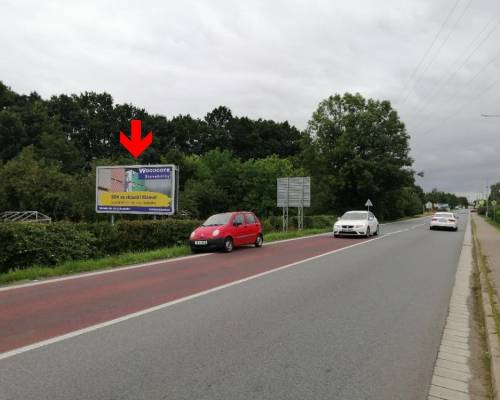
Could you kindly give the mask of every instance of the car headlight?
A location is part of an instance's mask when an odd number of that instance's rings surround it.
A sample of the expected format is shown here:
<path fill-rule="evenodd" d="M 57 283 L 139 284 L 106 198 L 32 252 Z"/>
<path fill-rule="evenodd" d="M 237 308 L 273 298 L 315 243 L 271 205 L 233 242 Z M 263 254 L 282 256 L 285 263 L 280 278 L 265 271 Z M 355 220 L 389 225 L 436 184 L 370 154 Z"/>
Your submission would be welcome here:
<path fill-rule="evenodd" d="M 364 225 L 362 224 L 358 224 L 360 225 L 355 225 L 355 228 L 364 228 Z"/>
<path fill-rule="evenodd" d="M 212 232 L 212 236 L 216 237 L 217 236 L 220 234 L 220 230 L 218 229 L 217 229 Z"/>
<path fill-rule="evenodd" d="M 190 235 L 190 239 L 193 239 L 195 236 L 195 231 L 193 231 Z"/>

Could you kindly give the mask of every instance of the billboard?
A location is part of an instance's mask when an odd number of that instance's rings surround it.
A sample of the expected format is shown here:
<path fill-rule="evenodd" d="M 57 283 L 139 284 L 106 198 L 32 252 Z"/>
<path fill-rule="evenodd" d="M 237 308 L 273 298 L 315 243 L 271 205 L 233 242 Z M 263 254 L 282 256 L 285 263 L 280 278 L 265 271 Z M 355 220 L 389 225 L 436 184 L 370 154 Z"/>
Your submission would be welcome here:
<path fill-rule="evenodd" d="M 130 166 L 104 166 L 96 168 L 96 213 L 144 214 L 173 215 L 177 209 L 178 189 L 178 168 L 173 165 L 134 165 Z"/>

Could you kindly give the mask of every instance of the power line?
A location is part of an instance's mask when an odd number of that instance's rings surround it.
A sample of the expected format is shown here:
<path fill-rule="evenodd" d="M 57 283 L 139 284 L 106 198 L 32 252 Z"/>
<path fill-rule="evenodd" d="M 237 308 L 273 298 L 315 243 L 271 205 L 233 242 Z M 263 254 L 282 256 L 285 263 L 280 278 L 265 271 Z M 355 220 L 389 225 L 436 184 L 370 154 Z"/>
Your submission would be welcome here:
<path fill-rule="evenodd" d="M 490 37 L 493 33 L 498 27 L 500 23 L 500 22 L 497 22 L 497 24 L 493 25 L 489 32 L 487 34 L 477 45 L 473 50 L 462 62 L 448 77 L 445 81 L 443 85 L 447 85 L 457 74 L 468 62 L 472 57 L 482 46 Z"/>
<path fill-rule="evenodd" d="M 416 113 L 417 115 L 425 110 L 432 102 L 432 101 L 441 90 L 448 86 L 449 83 L 468 62 L 471 58 L 491 36 L 498 27 L 500 22 L 495 23 L 486 35 L 465 58 L 457 68 L 450 74 L 451 68 L 448 69 L 446 73 L 441 76 L 436 85 L 436 88 L 424 105 L 418 109 Z M 481 36 L 496 18 L 500 13 L 497 13 L 480 32 L 469 44 L 466 49 L 451 65 L 455 64 L 461 57 Z M 463 85 L 461 87 L 467 86 L 479 76 L 483 71 L 500 57 L 500 53 L 487 63 L 469 80 Z M 454 98 L 459 89 L 458 85 L 450 98 Z M 440 85 L 447 76 L 443 86 Z M 423 122 L 417 126 L 417 128 L 421 126 Z"/>
<path fill-rule="evenodd" d="M 481 74 L 485 70 L 496 61 L 500 58 L 500 51 L 498 54 L 485 64 L 484 64 L 480 70 L 478 70 L 476 74 L 463 85 L 459 86 L 457 85 L 454 92 L 453 93 L 450 97 L 450 99 L 454 99 L 456 94 L 457 94 L 460 89 L 463 89 L 471 84 L 474 80 L 478 78 Z M 415 129 L 417 129 L 425 122 L 422 122 L 417 125 Z M 433 115 L 436 113 L 432 113 L 429 115 Z M 419 111 L 423 111 L 425 109 L 423 109 Z M 431 103 L 426 103 L 429 104 Z"/>
<path fill-rule="evenodd" d="M 419 75 L 418 79 L 416 81 L 412 86 L 413 87 L 417 86 L 422 79 L 429 68 L 434 62 L 437 58 L 441 51 L 448 41 L 458 24 L 460 22 L 472 3 L 473 0 L 469 0 L 469 1 L 463 9 L 461 13 L 451 28 L 449 29 L 448 34 L 434 54 L 434 55 L 424 69 Z M 402 101 L 402 104 L 404 104 L 412 92 L 412 90 L 408 90 L 407 94 Z"/>
<path fill-rule="evenodd" d="M 440 28 L 434 37 L 430 45 L 427 49 L 423 56 L 412 72 L 403 89 L 402 94 L 406 93 L 407 88 L 417 73 L 423 63 L 433 48 L 438 39 L 449 20 L 459 4 L 460 0 L 456 0 L 450 11 L 445 19 L 442 24 Z"/>
<path fill-rule="evenodd" d="M 435 129 L 441 126 L 446 122 L 456 115 L 467 105 L 472 101 L 477 100 L 482 97 L 495 87 L 500 81 L 500 76 L 496 79 L 489 85 L 484 89 L 479 90 L 476 96 L 470 99 L 466 99 L 461 105 L 450 113 L 437 124 L 427 130 L 422 134 L 426 135 Z"/>

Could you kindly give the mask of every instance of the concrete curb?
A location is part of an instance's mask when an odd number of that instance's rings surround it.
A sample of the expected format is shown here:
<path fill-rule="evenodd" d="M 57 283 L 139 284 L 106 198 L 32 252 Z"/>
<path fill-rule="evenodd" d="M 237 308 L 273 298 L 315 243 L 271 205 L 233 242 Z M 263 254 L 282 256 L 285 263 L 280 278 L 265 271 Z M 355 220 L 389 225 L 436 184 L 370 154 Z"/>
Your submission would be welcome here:
<path fill-rule="evenodd" d="M 488 350 L 490 357 L 490 372 L 494 399 L 500 399 L 500 346 L 498 338 L 496 325 L 493 310 L 496 306 L 490 302 L 499 303 L 494 292 L 490 300 L 490 295 L 487 289 L 490 285 L 490 281 L 487 275 L 488 271 L 484 270 L 480 265 L 477 265 L 480 280 L 481 290 L 481 297 L 484 316 L 485 332 Z M 479 241 L 477 237 L 474 237 L 474 244 Z M 476 253 L 479 249 L 475 246 Z M 476 258 L 481 255 L 476 254 Z"/>
<path fill-rule="evenodd" d="M 470 314 L 468 305 L 472 292 L 471 283 L 473 267 L 471 222 L 469 215 L 456 273 L 454 285 L 450 300 L 448 314 L 442 337 L 441 343 L 434 368 L 432 380 L 428 393 L 428 400 L 443 399 L 449 400 L 472 399 L 469 390 L 469 381 L 472 375 L 469 359 L 470 355 L 470 350 L 469 340 L 471 333 L 469 322 Z"/>

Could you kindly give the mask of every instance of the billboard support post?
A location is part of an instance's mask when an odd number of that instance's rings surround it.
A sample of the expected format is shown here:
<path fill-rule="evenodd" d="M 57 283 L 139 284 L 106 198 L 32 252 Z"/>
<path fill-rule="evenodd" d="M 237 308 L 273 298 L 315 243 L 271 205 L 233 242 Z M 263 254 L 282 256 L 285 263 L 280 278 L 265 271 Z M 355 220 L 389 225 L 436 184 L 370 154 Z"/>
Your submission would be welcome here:
<path fill-rule="evenodd" d="M 283 207 L 282 225 L 283 232 L 288 232 L 288 222 L 289 212 L 288 214 L 289 208 L 287 207 Z"/>
<path fill-rule="evenodd" d="M 114 225 L 115 223 L 114 214 L 111 214 L 111 225 Z"/>

